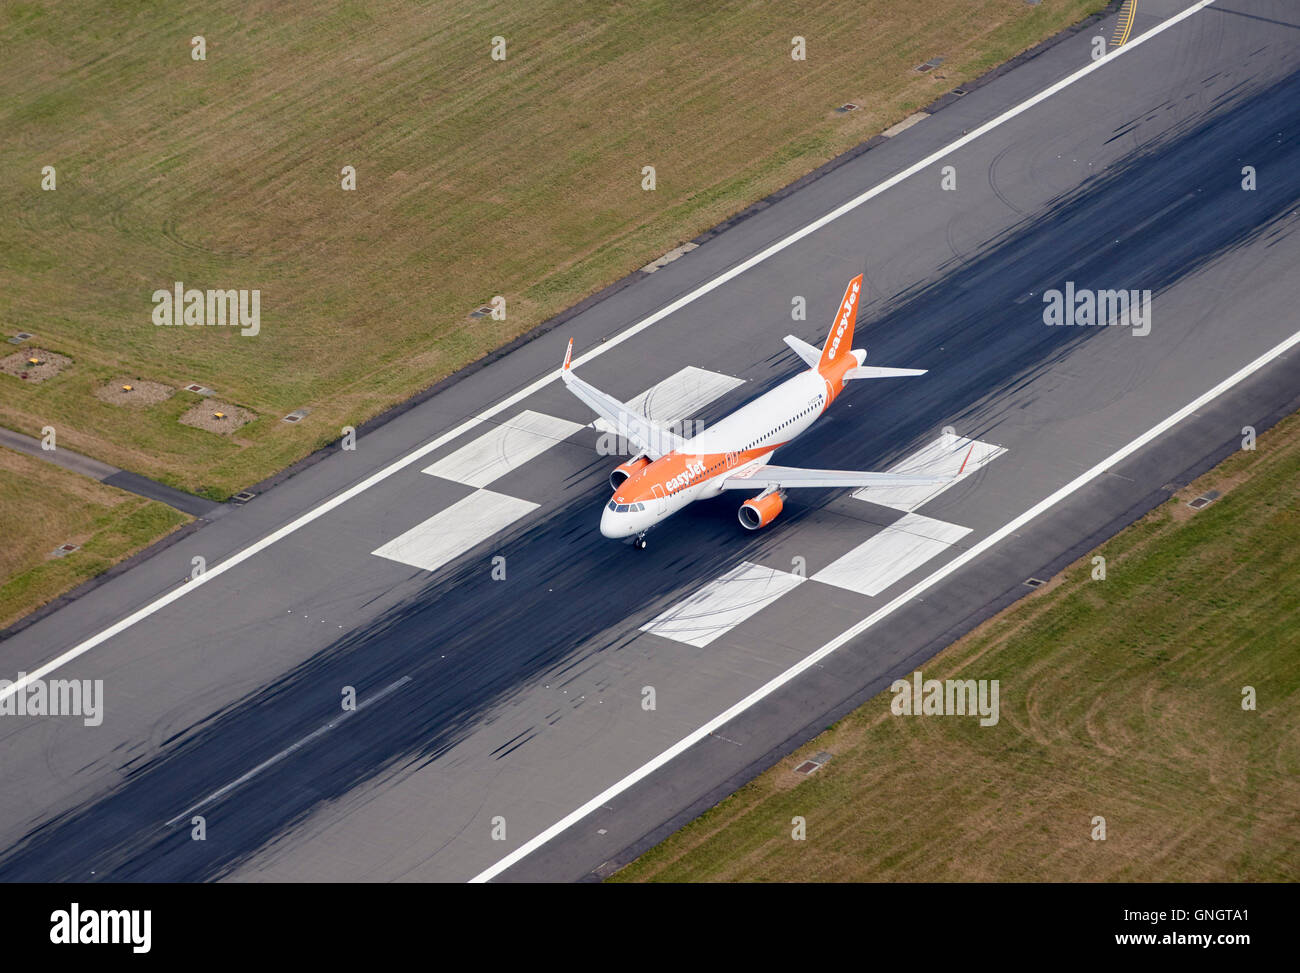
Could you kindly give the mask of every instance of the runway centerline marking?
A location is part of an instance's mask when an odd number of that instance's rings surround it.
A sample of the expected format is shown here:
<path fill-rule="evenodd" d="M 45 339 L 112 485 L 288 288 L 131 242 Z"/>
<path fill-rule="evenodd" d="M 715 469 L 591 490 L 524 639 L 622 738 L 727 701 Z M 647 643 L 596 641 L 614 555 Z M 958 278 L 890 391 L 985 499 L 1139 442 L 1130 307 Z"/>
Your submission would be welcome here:
<path fill-rule="evenodd" d="M 235 780 L 225 785 L 167 822 L 167 826 L 172 826 L 192 813 L 236 789 L 266 769 L 306 746 L 350 717 L 356 715 L 372 704 L 378 702 L 411 681 L 411 677 L 405 676 L 394 683 L 367 698 L 358 704 L 354 710 L 344 710 L 342 714 L 262 763 Z"/>
<path fill-rule="evenodd" d="M 653 326 L 658 322 L 916 174 L 924 170 L 1113 61 L 1141 47 L 1146 42 L 1216 1 L 1198 0 L 1194 4 L 1028 98 L 766 248 L 579 356 L 572 364 L 576 366 L 592 360 Z M 180 598 L 196 590 L 303 527 L 316 520 L 498 414 L 510 408 L 557 380 L 558 373 L 555 369 L 487 409 L 378 470 L 351 487 L 312 508 L 183 585 L 177 587 L 52 659 L 0 690 L 0 700 L 8 698 Z"/>

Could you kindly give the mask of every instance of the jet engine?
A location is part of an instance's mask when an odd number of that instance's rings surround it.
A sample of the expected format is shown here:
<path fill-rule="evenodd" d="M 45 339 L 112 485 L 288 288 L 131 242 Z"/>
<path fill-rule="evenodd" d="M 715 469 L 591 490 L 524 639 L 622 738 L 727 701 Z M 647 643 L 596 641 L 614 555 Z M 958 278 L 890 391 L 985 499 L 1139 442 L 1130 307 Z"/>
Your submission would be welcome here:
<path fill-rule="evenodd" d="M 649 465 L 651 461 L 647 456 L 641 454 L 615 468 L 610 474 L 609 481 L 612 489 L 617 491 L 626 480 Z"/>
<path fill-rule="evenodd" d="M 777 492 L 763 494 L 748 500 L 741 505 L 738 511 L 739 520 L 744 527 L 750 530 L 756 530 L 769 524 L 783 510 L 783 499 L 781 493 Z"/>

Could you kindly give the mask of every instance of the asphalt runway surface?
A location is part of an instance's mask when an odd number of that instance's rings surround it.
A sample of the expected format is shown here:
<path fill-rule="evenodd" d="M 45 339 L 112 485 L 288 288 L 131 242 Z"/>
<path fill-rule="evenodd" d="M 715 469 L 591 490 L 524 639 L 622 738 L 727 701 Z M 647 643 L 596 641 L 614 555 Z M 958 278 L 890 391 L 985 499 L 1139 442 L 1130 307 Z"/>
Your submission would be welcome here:
<path fill-rule="evenodd" d="M 627 399 L 691 366 L 744 381 L 692 415 L 711 422 L 802 367 L 780 340 L 790 330 L 820 346 L 846 281 L 865 267 L 867 292 L 855 342 L 871 363 L 931 369 L 924 378 L 855 383 L 809 433 L 777 455 L 780 464 L 882 470 L 933 443 L 945 428 L 1007 450 L 916 511 L 962 535 L 870 594 L 817 580 L 818 572 L 891 530 L 902 511 L 837 490 L 794 492 L 772 527 L 750 534 L 736 522 L 737 492 L 697 505 L 654 530 L 643 553 L 596 532 L 613 458 L 599 455 L 591 415 L 553 380 L 64 664 L 52 677 L 105 680 L 106 717 L 98 728 L 65 717 L 0 720 L 0 880 L 574 880 L 606 874 L 1029 589 L 1022 582 L 1060 569 L 1236 447 L 1247 424 L 1263 429 L 1298 404 L 1300 359 L 1293 350 L 1264 365 L 912 598 L 901 594 L 1296 333 L 1297 208 L 1300 204 L 1300 16 L 1284 2 L 1240 0 L 1204 8 L 949 154 L 958 188 L 944 192 L 937 162 L 614 345 L 614 336 L 1088 63 L 1091 35 L 1111 36 L 1111 20 L 1073 36 L 579 314 L 361 438 L 357 447 L 316 464 L 0 644 L 0 672 L 29 672 L 184 583 L 196 553 L 213 566 L 557 369 L 570 334 L 579 354 L 610 345 L 577 370 L 600 389 Z M 435 571 L 372 554 L 457 503 L 472 512 L 486 490 L 526 511 Z M 532 457 L 484 483 L 423 472 L 526 410 L 575 427 Z M 1078 287 L 1152 291 L 1152 328 L 1046 326 L 1041 294 L 1071 281 Z M 776 586 L 740 613 L 695 619 L 708 635 L 691 641 L 642 630 L 746 563 Z M 872 625 L 650 772 L 638 770 L 865 618 Z M 1130 44 L 1187 4 L 1141 0 Z M 534 839 L 603 792 L 609 797 L 538 846 Z M 411 543 L 435 546 L 459 518 L 454 514 Z M 792 297 L 807 297 L 807 321 L 791 321 Z M 348 714 L 339 705 L 347 686 L 363 706 Z M 1242 190 L 1243 166 L 1254 166 L 1258 188 Z M 192 840 L 193 816 L 204 817 L 206 840 Z"/>

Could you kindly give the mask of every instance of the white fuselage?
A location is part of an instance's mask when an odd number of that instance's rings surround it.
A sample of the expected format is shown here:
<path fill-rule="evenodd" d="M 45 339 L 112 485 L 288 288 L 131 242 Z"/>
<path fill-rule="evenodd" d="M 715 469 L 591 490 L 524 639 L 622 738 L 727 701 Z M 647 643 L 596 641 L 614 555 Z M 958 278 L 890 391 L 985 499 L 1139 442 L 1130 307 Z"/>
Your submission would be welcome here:
<path fill-rule="evenodd" d="M 776 448 L 793 440 L 811 426 L 835 396 L 831 385 L 814 367 L 792 377 L 691 438 L 668 455 L 657 460 L 624 487 L 639 489 L 639 494 L 622 496 L 624 488 L 617 490 L 602 514 L 600 532 L 608 537 L 628 537 L 641 533 L 696 500 L 717 496 L 723 489 L 723 481 L 748 467 L 766 463 Z"/>

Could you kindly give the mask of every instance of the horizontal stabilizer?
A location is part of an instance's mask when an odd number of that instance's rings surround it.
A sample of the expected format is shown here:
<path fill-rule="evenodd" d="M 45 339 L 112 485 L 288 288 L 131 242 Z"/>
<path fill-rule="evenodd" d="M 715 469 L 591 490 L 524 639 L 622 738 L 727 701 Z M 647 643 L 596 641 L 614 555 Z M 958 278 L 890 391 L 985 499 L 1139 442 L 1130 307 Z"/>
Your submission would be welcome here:
<path fill-rule="evenodd" d="M 845 380 L 879 378 L 885 378 L 915 376 L 926 374 L 928 370 L 923 369 L 898 368 L 875 366 L 860 366 L 849 370 L 843 376 Z"/>
<path fill-rule="evenodd" d="M 821 356 L 821 351 L 810 344 L 793 335 L 787 335 L 784 339 L 785 343 L 793 350 L 811 367 L 816 367 L 819 363 Z"/>

